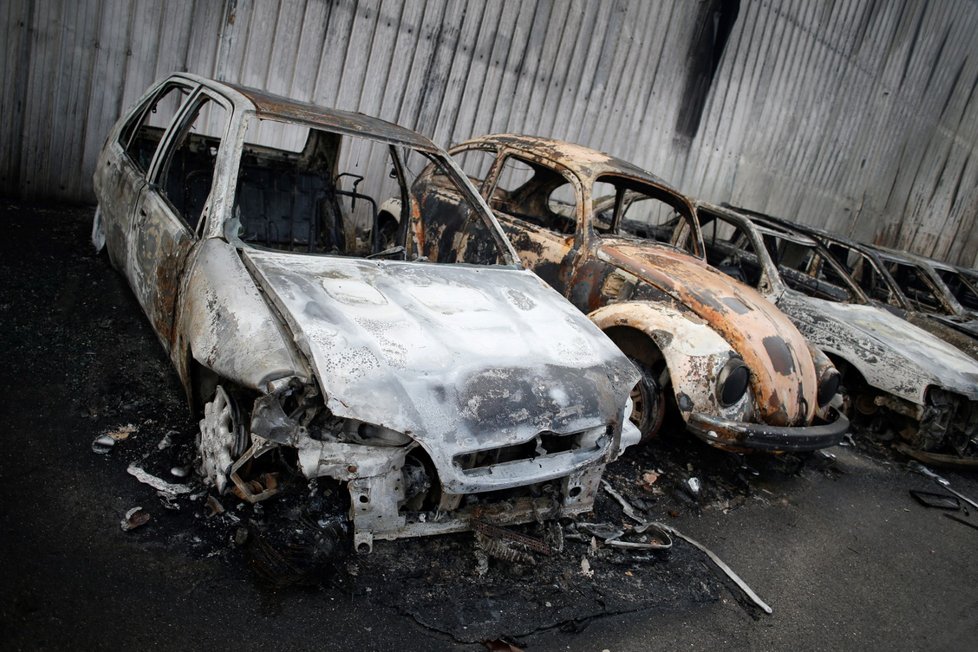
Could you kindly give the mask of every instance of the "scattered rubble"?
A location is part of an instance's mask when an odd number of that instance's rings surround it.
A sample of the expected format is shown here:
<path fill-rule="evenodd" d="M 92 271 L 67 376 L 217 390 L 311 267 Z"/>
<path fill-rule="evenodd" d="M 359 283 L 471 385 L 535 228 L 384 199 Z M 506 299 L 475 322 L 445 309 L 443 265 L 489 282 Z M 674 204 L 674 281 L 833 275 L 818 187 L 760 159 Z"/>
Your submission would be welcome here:
<path fill-rule="evenodd" d="M 137 431 L 136 427 L 130 423 L 128 424 L 122 425 L 105 433 L 109 437 L 116 441 L 122 441 L 127 439 Z"/>
<path fill-rule="evenodd" d="M 104 455 L 110 453 L 116 444 L 116 440 L 110 436 L 104 434 L 97 437 L 92 444 L 92 450 L 94 453 Z"/>
<path fill-rule="evenodd" d="M 602 485 L 606 492 L 618 501 L 626 515 L 639 523 L 641 530 L 652 529 L 667 533 L 684 540 L 706 554 L 752 601 L 766 613 L 770 614 L 774 611 L 762 600 L 756 594 L 735 572 L 714 553 L 701 544 L 672 527 L 660 523 L 650 522 L 643 518 L 624 498 L 621 494 L 614 490 L 608 482 L 603 480 Z M 687 482 L 688 487 L 689 480 L 696 480 L 691 477 Z M 671 539 L 668 546 L 671 547 Z"/>
<path fill-rule="evenodd" d="M 192 488 L 188 485 L 171 483 L 156 476 L 151 474 L 135 463 L 131 463 L 127 469 L 127 472 L 139 481 L 152 487 L 161 493 L 173 496 L 192 493 Z"/>
<path fill-rule="evenodd" d="M 120 526 L 123 531 L 130 531 L 140 527 L 148 523 L 151 517 L 149 513 L 144 511 L 142 507 L 137 506 L 127 511 L 124 517 L 120 523 Z"/>
<path fill-rule="evenodd" d="M 950 487 L 950 482 L 943 477 L 937 474 L 922 464 L 916 461 L 911 461 L 908 465 L 909 469 L 917 472 L 930 478 L 939 485 L 945 488 L 945 490 L 956 496 L 978 510 L 978 502 L 958 492 Z"/>

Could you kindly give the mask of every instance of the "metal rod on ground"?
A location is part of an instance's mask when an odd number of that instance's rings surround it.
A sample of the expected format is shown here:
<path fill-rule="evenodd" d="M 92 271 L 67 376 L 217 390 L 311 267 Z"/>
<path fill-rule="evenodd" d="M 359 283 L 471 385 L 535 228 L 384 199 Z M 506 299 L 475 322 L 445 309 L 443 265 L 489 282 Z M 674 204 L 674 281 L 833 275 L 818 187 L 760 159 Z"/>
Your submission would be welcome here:
<path fill-rule="evenodd" d="M 913 470 L 918 472 L 930 478 L 949 492 L 975 508 L 978 509 L 978 502 L 971 499 L 951 488 L 948 480 L 937 474 L 919 462 L 911 462 L 908 466 Z"/>
<path fill-rule="evenodd" d="M 978 525 L 967 520 L 950 513 L 946 513 L 943 515 L 950 519 L 960 523 L 974 529 L 978 530 Z"/>
<path fill-rule="evenodd" d="M 658 524 L 669 532 L 674 536 L 683 539 L 706 554 L 749 598 L 767 614 L 773 613 L 773 609 L 768 605 L 727 565 L 715 554 L 704 546 L 693 539 L 683 534 L 674 528 L 663 524 Z"/>
<path fill-rule="evenodd" d="M 674 536 L 683 539 L 706 554 L 753 602 L 767 614 L 773 614 L 773 609 L 758 596 L 738 575 L 713 552 L 698 542 L 675 529 L 662 523 L 655 522 L 651 524 L 660 528 Z M 642 525 L 650 524 L 650 522 L 644 520 L 619 492 L 614 489 L 607 481 L 602 480 L 602 485 L 606 492 L 616 500 L 622 507 L 625 514 Z"/>

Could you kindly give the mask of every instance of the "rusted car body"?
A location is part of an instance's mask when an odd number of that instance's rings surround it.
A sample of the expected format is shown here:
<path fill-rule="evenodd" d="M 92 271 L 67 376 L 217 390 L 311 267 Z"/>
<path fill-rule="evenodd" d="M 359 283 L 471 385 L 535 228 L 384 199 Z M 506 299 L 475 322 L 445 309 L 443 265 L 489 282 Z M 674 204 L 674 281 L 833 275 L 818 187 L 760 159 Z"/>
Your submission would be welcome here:
<path fill-rule="evenodd" d="M 972 466 L 978 458 L 978 363 L 954 347 L 874 303 L 820 242 L 801 231 L 790 229 L 784 222 L 753 214 L 748 216 L 729 208 L 698 201 L 697 210 L 702 227 L 707 259 L 716 267 L 758 289 L 788 315 L 807 338 L 832 358 L 842 373 L 850 418 L 885 437 L 896 424 L 899 447 L 910 455 L 932 463 Z"/>
<path fill-rule="evenodd" d="M 170 356 L 192 405 L 201 412 L 200 469 L 206 483 L 254 503 L 288 488 L 276 469 L 287 467 L 298 491 L 310 492 L 310 482 L 346 488 L 338 514 L 348 517 L 357 551 L 370 551 L 375 540 L 463 531 L 476 519 L 499 525 L 589 511 L 606 463 L 640 436 L 625 416 L 637 372 L 616 347 L 569 303 L 522 266 L 485 203 L 446 154 L 421 135 L 377 119 L 320 107 L 179 73 L 157 84 L 122 118 L 108 136 L 94 179 L 100 206 L 93 229 L 96 246 L 105 243 L 111 263 L 125 275 Z M 432 164 L 465 201 L 454 206 L 455 232 L 447 232 L 444 211 L 434 224 L 429 213 L 440 208 L 435 198 L 410 194 L 413 171 Z M 377 239 L 377 200 L 395 193 L 411 209 L 392 246 Z M 479 251 L 469 256 L 434 249 L 439 239 L 479 241 Z"/>
<path fill-rule="evenodd" d="M 472 140 L 450 149 L 487 201 L 525 263 L 590 317 L 639 367 L 644 377 L 634 390 L 632 419 L 647 438 L 658 433 L 670 408 L 681 415 L 687 429 L 707 443 L 730 450 L 803 451 L 834 445 L 845 433 L 848 421 L 829 405 L 838 385 L 837 372 L 825 356 L 810 347 L 790 321 L 755 291 L 709 268 L 702 260 L 698 225 L 688 200 L 645 171 L 597 151 L 567 143 L 523 136 L 499 135 Z M 436 170 L 429 168 L 419 178 L 420 188 L 451 201 Z M 673 222 L 663 225 L 636 218 L 633 206 L 657 211 Z M 693 251 L 682 251 L 675 243 L 688 236 Z"/>
<path fill-rule="evenodd" d="M 796 229 L 820 241 L 828 251 L 847 271 L 851 280 L 862 289 L 870 303 L 891 312 L 963 351 L 974 359 L 978 359 L 978 320 L 953 315 L 944 310 L 935 311 L 932 307 L 939 303 L 932 293 L 924 294 L 931 299 L 912 298 L 905 294 L 876 249 L 853 240 L 805 225 L 795 225 L 785 222 L 786 226 Z"/>

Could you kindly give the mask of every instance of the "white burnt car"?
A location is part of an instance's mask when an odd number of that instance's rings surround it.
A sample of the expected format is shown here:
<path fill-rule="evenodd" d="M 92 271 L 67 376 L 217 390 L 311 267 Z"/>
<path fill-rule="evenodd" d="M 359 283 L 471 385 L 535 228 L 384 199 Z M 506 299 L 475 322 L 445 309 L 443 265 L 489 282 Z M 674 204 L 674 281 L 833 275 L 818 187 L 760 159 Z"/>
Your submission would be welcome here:
<path fill-rule="evenodd" d="M 957 348 L 874 303 L 822 243 L 780 219 L 698 201 L 697 210 L 702 228 L 707 258 L 713 266 L 758 289 L 791 318 L 803 334 L 830 357 L 841 372 L 851 421 L 883 438 L 896 438 L 896 447 L 916 459 L 932 464 L 978 467 L 978 363 Z"/>
<path fill-rule="evenodd" d="M 369 552 L 374 540 L 465 530 L 477 519 L 499 525 L 589 511 L 606 463 L 640 436 L 625 417 L 638 373 L 610 341 L 578 311 L 520 263 L 489 210 L 448 155 L 419 134 L 364 115 L 331 110 L 185 74 L 176 74 L 154 86 L 114 127 L 101 154 L 94 179 L 99 205 L 93 230 L 96 247 L 106 246 L 111 263 L 125 275 L 177 370 L 191 405 L 200 411 L 200 469 L 206 483 L 253 503 L 289 489 L 289 477 L 301 492 L 311 481 L 344 485 L 342 511 L 352 520 L 355 549 Z M 425 202 L 411 193 L 414 174 L 430 164 L 440 168 L 464 198 L 458 234 L 432 233 Z M 377 198 L 401 197 L 412 218 L 380 240 Z M 466 255 L 431 247 L 446 238 L 474 243 Z"/>

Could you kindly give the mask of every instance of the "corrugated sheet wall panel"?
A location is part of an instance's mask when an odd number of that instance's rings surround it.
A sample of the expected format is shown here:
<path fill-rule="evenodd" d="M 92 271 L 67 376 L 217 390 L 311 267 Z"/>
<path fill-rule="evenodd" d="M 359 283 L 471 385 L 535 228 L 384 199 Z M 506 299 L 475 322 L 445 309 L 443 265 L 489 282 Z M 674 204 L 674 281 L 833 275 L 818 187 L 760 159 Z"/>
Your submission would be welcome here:
<path fill-rule="evenodd" d="M 622 156 L 658 174 L 692 195 L 781 214 L 859 237 L 971 265 L 978 263 L 978 39 L 978 4 L 970 0 L 842 0 L 820 3 L 803 0 L 524 0 L 516 3 L 479 0 L 176 0 L 164 3 L 153 0 L 9 0 L 0 5 L 0 27 L 7 36 L 0 50 L 0 63 L 7 72 L 0 94 L 0 192 L 7 196 L 92 201 L 90 177 L 105 134 L 118 115 L 156 79 L 177 69 L 255 86 L 329 106 L 363 111 L 419 130 L 443 145 L 484 133 L 511 131 L 570 139 Z"/>

